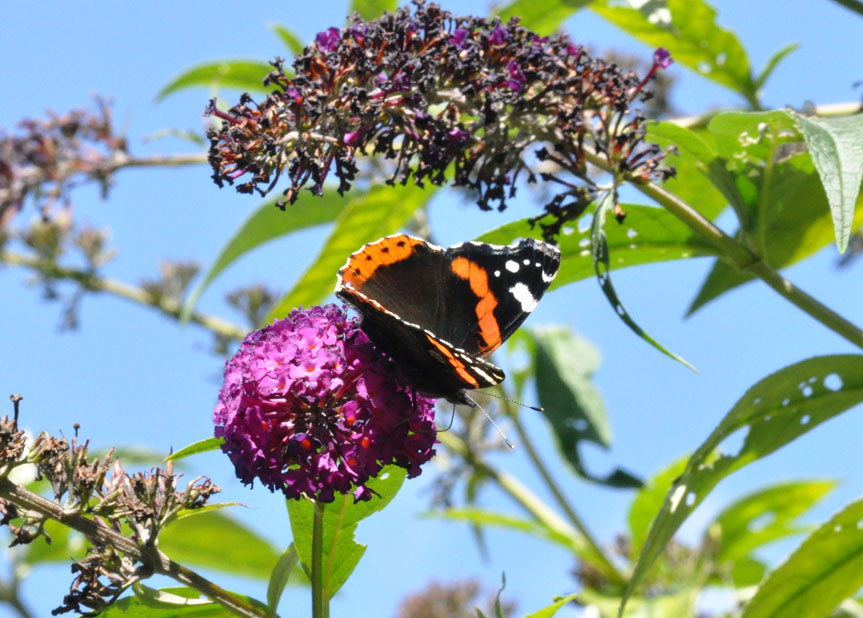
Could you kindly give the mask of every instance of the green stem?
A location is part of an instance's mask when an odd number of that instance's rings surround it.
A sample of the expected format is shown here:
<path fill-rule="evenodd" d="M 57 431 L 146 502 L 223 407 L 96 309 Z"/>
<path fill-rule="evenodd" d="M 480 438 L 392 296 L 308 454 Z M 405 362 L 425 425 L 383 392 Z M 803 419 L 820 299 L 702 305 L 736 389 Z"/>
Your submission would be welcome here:
<path fill-rule="evenodd" d="M 157 297 L 143 289 L 123 282 L 98 276 L 88 272 L 73 268 L 60 266 L 36 257 L 8 251 L 0 251 L 0 263 L 31 268 L 53 278 L 77 281 L 86 289 L 93 292 L 106 292 L 141 304 L 150 306 L 175 319 L 179 319 L 182 304 L 176 299 L 165 297 Z M 241 340 L 247 334 L 247 330 L 226 320 L 217 317 L 195 312 L 189 317 L 190 321 L 198 324 L 217 334 L 230 339 Z"/>
<path fill-rule="evenodd" d="M 315 501 L 314 507 L 311 570 L 312 600 L 312 618 L 329 618 L 329 606 L 328 599 L 324 596 L 323 575 L 323 521 L 325 504 Z"/>
<path fill-rule="evenodd" d="M 264 608 L 259 607 L 206 579 L 185 567 L 173 561 L 155 547 L 143 548 L 131 539 L 83 515 L 66 513 L 61 506 L 4 478 L 0 478 L 0 497 L 25 509 L 55 520 L 67 527 L 78 531 L 96 545 L 108 545 L 147 566 L 155 573 L 169 576 L 177 581 L 197 590 L 207 597 L 238 615 L 245 618 L 270 618 L 271 614 Z"/>
<path fill-rule="evenodd" d="M 601 550 L 591 537 L 577 530 L 563 519 L 528 488 L 514 477 L 496 469 L 477 458 L 465 441 L 450 432 L 438 432 L 437 436 L 438 440 L 469 463 L 478 471 L 495 481 L 505 492 L 535 518 L 550 530 L 572 540 L 574 552 L 588 561 L 610 579 L 616 583 L 625 584 L 627 579 Z"/>
<path fill-rule="evenodd" d="M 632 182 L 633 186 L 641 192 L 654 200 L 717 248 L 721 257 L 733 266 L 760 278 L 783 297 L 821 323 L 859 348 L 863 349 L 863 330 L 797 287 L 773 269 L 742 243 L 728 235 L 684 201 L 664 188 L 652 182 Z M 605 160 L 595 155 L 587 154 L 589 161 L 608 172 L 608 165 Z"/>

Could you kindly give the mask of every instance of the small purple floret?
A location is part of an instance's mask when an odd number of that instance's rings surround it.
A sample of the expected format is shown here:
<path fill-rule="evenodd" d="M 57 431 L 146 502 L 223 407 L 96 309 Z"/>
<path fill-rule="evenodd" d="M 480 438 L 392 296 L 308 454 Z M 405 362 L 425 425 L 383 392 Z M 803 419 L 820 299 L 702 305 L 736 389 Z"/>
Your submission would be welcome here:
<path fill-rule="evenodd" d="M 392 463 L 408 470 L 408 477 L 418 476 L 421 467 L 435 452 L 434 401 L 417 395 L 414 408 L 412 390 L 400 384 L 389 361 L 376 352 L 356 321 L 335 305 L 294 310 L 288 317 L 249 334 L 226 365 L 223 384 L 213 416 L 216 437 L 225 439 L 222 450 L 230 456 L 239 479 L 250 485 L 257 479 L 272 491 L 280 490 L 289 498 L 309 497 L 324 502 L 333 501 L 335 493 L 352 494 L 355 500 L 369 500 L 373 492 L 364 484 Z"/>
<path fill-rule="evenodd" d="M 489 37 L 489 42 L 493 45 L 501 45 L 505 43 L 509 38 L 509 33 L 503 28 L 499 26 L 496 26 Z"/>
<path fill-rule="evenodd" d="M 339 45 L 341 38 L 341 30 L 335 27 L 331 27 L 326 30 L 321 32 L 316 35 L 315 40 L 321 50 L 328 51 L 332 51 Z"/>
<path fill-rule="evenodd" d="M 468 36 L 468 31 L 463 28 L 457 28 L 453 33 L 451 39 L 452 43 L 459 49 L 464 49 Z"/>
<path fill-rule="evenodd" d="M 515 92 L 521 92 L 526 83 L 526 78 L 519 64 L 515 60 L 511 60 L 507 66 L 508 71 L 510 75 L 510 79 L 507 83 Z"/>
<path fill-rule="evenodd" d="M 653 60 L 654 64 L 660 68 L 664 69 L 671 65 L 674 62 L 669 51 L 662 47 L 658 47 L 655 51 L 653 56 Z"/>

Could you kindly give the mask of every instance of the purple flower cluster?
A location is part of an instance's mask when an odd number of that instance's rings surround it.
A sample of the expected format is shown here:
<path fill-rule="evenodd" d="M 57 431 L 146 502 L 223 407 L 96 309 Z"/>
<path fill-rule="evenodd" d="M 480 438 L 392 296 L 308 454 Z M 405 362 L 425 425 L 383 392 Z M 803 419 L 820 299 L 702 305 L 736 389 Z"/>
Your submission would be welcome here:
<path fill-rule="evenodd" d="M 591 56 L 563 35 L 540 37 L 510 20 L 457 17 L 435 5 L 416 0 L 414 10 L 407 6 L 367 22 L 355 15 L 347 29 L 326 29 L 294 60 L 294 77 L 286 76 L 278 58 L 265 82 L 278 88 L 258 104 L 247 95 L 226 113 L 211 105 L 209 112 L 225 121 L 210 133 L 209 159 L 217 184 L 236 184 L 238 192 L 270 192 L 283 174 L 289 177 L 284 201 L 294 202 L 303 185 L 319 195 L 328 176 L 336 176 L 340 193 L 349 189 L 358 172 L 356 153 L 378 154 L 390 162 L 389 183 L 452 183 L 475 191 L 480 208 L 504 208 L 522 171 L 535 181 L 536 160 L 528 157 L 532 145 L 553 154 L 558 168 L 589 185 L 584 152 L 591 151 L 619 174 L 638 179 L 664 178 L 670 170 L 660 166 L 664 156 L 658 147 L 644 142 L 644 116 L 630 106 L 637 99 L 647 100 L 646 81 L 614 64 Z M 577 197 L 571 181 L 554 184 L 570 197 Z M 659 68 L 671 61 L 666 54 L 656 56 Z"/>
<path fill-rule="evenodd" d="M 435 440 L 434 401 L 417 395 L 400 384 L 389 361 L 376 352 L 354 319 L 349 319 L 344 310 L 334 305 L 294 310 L 287 318 L 248 335 L 233 358 L 226 365 L 224 381 L 214 413 L 215 435 L 226 440 L 221 449 L 229 455 L 242 482 L 251 485 L 256 477 L 272 491 L 279 489 L 289 498 L 309 497 L 326 503 L 333 500 L 335 492 L 353 494 L 355 500 L 369 500 L 373 492 L 364 484 L 386 465 L 394 464 L 407 469 L 409 478 L 421 474 L 420 466 L 431 458 Z"/>

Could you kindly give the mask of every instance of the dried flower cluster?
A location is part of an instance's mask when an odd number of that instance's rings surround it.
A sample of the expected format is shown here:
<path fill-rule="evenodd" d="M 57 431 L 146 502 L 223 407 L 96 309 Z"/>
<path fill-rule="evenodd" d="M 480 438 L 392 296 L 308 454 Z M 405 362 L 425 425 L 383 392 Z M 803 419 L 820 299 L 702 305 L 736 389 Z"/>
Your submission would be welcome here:
<path fill-rule="evenodd" d="M 49 112 L 46 120 L 26 119 L 19 122 L 17 135 L 7 135 L 0 130 L 0 229 L 21 209 L 26 198 L 31 197 L 44 213 L 55 203 L 68 201 L 68 191 L 81 176 L 100 184 L 104 194 L 111 183 L 110 167 L 104 164 L 116 153 L 125 152 L 125 139 L 114 134 L 111 119 L 111 108 L 105 101 L 97 98 L 95 113 L 84 110 L 73 110 L 62 115 Z"/>
<path fill-rule="evenodd" d="M 151 473 L 127 474 L 110 452 L 102 458 L 88 457 L 88 444 L 42 433 L 27 447 L 25 434 L 17 428 L 17 421 L 4 417 L 0 422 L 0 502 L 1 524 L 6 525 L 14 536 L 13 545 L 31 542 L 41 536 L 50 541 L 43 524 L 50 518 L 62 518 L 64 523 L 85 533 L 93 543 L 85 559 L 73 564 L 72 570 L 76 577 L 62 604 L 52 613 L 100 611 L 109 605 L 133 583 L 152 574 L 154 568 L 140 557 L 155 551 L 159 531 L 182 510 L 201 508 L 219 488 L 205 477 L 199 477 L 181 488 L 178 481 L 181 475 L 174 475 L 169 464 L 167 470 L 154 469 Z M 34 463 L 38 472 L 37 480 L 48 480 L 54 499 L 50 502 L 9 480 L 8 475 L 15 467 Z M 108 531 L 144 550 L 136 555 L 131 555 L 107 543 L 100 531 Z"/>
<path fill-rule="evenodd" d="M 215 436 L 225 439 L 222 449 L 230 456 L 240 480 L 251 485 L 256 478 L 271 490 L 280 490 L 289 498 L 309 497 L 325 503 L 333 500 L 335 493 L 352 493 L 355 500 L 369 500 L 373 492 L 364 484 L 386 465 L 394 464 L 407 469 L 409 478 L 421 474 L 420 466 L 434 454 L 435 433 L 433 400 L 421 397 L 400 383 L 392 365 L 375 350 L 354 319 L 349 319 L 342 307 L 331 305 L 294 310 L 287 318 L 248 335 L 235 355 L 226 365 L 224 382 L 214 414 Z"/>
<path fill-rule="evenodd" d="M 650 97 L 645 85 L 657 70 L 671 61 L 661 49 L 647 78 L 639 79 L 634 72 L 624 73 L 616 65 L 591 56 L 563 35 L 541 37 L 520 26 L 515 18 L 507 23 L 473 17 L 455 17 L 437 6 L 417 0 L 414 12 L 408 6 L 368 22 L 355 15 L 346 29 L 329 28 L 294 60 L 295 77 L 287 77 L 278 58 L 265 82 L 278 88 L 259 104 L 246 95 L 226 113 L 211 105 L 208 112 L 225 121 L 210 133 L 210 161 L 217 184 L 236 184 L 237 191 L 268 193 L 285 173 L 290 185 L 284 192 L 286 201 L 295 201 L 302 186 L 310 183 L 312 192 L 319 195 L 330 172 L 339 180 L 339 192 L 349 189 L 357 171 L 356 153 L 380 154 L 394 163 L 389 183 L 443 184 L 451 173 L 453 184 L 475 190 L 481 209 L 504 208 L 522 170 L 530 181 L 537 179 L 528 159 L 530 146 L 541 146 L 537 158 L 549 160 L 588 184 L 584 149 L 589 148 L 616 172 L 640 179 L 663 178 L 671 172 L 661 166 L 664 155 L 658 147 L 644 142 L 644 114 L 630 109 L 634 99 Z M 549 212 L 561 213 L 566 197 L 583 197 L 572 182 L 561 181 L 562 197 L 550 203 Z"/>

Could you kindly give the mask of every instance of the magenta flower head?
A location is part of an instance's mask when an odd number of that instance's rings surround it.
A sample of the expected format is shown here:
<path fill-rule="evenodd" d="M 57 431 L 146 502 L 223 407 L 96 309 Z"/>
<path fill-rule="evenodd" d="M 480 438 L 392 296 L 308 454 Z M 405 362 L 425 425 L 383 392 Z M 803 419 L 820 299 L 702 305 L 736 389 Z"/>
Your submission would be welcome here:
<path fill-rule="evenodd" d="M 674 62 L 669 51 L 662 47 L 658 47 L 654 52 L 653 59 L 653 63 L 660 68 L 665 69 L 667 68 Z"/>
<path fill-rule="evenodd" d="M 435 441 L 434 400 L 419 396 L 400 382 L 390 362 L 375 350 L 354 319 L 349 319 L 342 307 L 328 306 L 294 310 L 288 317 L 249 334 L 226 365 L 223 384 L 213 416 L 216 436 L 225 439 L 221 449 L 230 456 L 239 479 L 250 486 L 256 478 L 272 491 L 281 490 L 289 499 L 304 496 L 323 502 L 332 502 L 335 492 L 353 494 L 355 501 L 371 499 L 372 491 L 364 484 L 386 465 L 394 464 L 407 469 L 409 478 L 421 474 L 420 466 L 431 458 Z"/>

